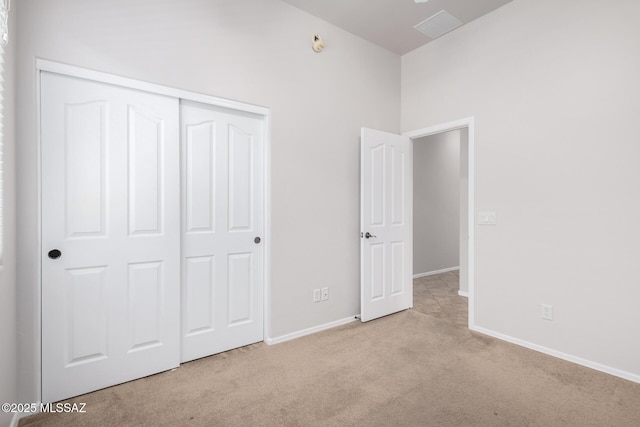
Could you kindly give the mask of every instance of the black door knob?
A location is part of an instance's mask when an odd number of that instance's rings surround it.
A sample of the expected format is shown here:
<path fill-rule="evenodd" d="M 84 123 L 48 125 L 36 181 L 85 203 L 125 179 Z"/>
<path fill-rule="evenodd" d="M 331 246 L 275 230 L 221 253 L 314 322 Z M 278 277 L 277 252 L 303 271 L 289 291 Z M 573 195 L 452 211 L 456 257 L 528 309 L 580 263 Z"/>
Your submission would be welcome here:
<path fill-rule="evenodd" d="M 62 254 L 60 250 L 56 249 L 55 249 L 48 251 L 48 257 L 51 259 L 55 259 L 53 260 L 60 258 Z"/>
<path fill-rule="evenodd" d="M 258 244 L 261 242 L 261 238 L 259 237 L 255 237 L 254 241 L 257 245 Z"/>

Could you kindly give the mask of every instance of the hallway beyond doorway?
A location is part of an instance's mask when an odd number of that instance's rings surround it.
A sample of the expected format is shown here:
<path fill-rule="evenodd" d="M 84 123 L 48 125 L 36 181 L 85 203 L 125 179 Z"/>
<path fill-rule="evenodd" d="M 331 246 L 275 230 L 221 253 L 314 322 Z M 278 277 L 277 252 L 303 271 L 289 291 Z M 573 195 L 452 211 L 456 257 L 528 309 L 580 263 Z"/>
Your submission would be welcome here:
<path fill-rule="evenodd" d="M 413 280 L 414 304 L 412 309 L 436 318 L 450 321 L 456 325 L 464 327 L 468 327 L 468 303 L 467 298 L 458 295 L 459 283 L 459 270 L 434 275 L 417 278 Z"/>

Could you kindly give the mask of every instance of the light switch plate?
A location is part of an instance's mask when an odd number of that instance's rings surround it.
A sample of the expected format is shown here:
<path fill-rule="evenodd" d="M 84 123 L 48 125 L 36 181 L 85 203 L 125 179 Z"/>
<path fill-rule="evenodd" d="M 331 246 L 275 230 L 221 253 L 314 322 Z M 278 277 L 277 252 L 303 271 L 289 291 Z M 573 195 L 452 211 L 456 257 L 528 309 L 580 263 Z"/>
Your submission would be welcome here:
<path fill-rule="evenodd" d="M 485 211 L 481 212 L 478 212 L 478 224 L 481 225 L 496 225 L 497 223 L 497 215 L 495 211 Z"/>

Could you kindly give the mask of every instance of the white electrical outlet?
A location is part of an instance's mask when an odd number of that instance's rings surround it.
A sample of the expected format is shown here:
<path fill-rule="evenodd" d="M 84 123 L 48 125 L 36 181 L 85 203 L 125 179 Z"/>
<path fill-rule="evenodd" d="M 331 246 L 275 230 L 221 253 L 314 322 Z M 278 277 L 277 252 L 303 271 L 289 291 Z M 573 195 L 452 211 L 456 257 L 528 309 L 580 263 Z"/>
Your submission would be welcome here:
<path fill-rule="evenodd" d="M 327 287 L 323 287 L 325 288 L 321 288 L 321 300 L 324 301 L 328 300 L 329 298 L 329 288 Z"/>
<path fill-rule="evenodd" d="M 314 289 L 313 292 L 313 301 L 316 303 L 321 301 L 321 293 L 320 289 Z"/>
<path fill-rule="evenodd" d="M 551 305 L 543 304 L 541 306 L 541 315 L 542 319 L 549 320 L 553 320 L 553 308 Z"/>

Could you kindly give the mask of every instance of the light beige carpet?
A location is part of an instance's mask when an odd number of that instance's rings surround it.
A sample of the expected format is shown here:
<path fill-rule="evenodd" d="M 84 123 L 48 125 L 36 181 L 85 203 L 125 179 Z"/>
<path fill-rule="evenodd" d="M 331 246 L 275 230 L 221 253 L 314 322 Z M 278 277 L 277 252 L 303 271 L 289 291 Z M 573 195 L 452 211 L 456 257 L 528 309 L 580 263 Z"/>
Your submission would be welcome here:
<path fill-rule="evenodd" d="M 640 385 L 471 332 L 461 323 L 464 300 L 457 299 L 452 279 L 444 277 L 416 280 L 416 308 L 364 324 L 357 322 L 274 346 L 257 344 L 185 364 L 175 371 L 159 374 L 75 398 L 69 402 L 86 402 L 86 414 L 40 414 L 20 420 L 21 426 L 407 426 L 640 426 Z"/>

